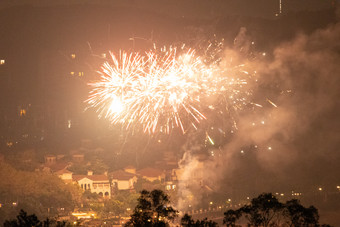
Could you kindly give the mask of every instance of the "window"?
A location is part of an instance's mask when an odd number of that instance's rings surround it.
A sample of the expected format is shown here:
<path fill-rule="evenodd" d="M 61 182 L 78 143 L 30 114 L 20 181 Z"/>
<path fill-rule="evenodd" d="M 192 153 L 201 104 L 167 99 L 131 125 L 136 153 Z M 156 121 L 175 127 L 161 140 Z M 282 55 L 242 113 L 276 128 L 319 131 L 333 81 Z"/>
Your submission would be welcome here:
<path fill-rule="evenodd" d="M 21 109 L 20 111 L 20 115 L 21 117 L 26 115 L 26 110 L 25 109 Z"/>

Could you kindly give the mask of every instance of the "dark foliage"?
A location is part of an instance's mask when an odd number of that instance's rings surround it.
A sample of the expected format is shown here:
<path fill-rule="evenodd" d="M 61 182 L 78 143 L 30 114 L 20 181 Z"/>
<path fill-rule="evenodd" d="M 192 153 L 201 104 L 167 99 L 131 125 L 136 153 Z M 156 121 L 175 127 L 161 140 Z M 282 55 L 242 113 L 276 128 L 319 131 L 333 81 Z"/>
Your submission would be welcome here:
<path fill-rule="evenodd" d="M 35 214 L 27 215 L 27 214 L 24 210 L 20 210 L 20 212 L 16 219 L 10 220 L 6 220 L 3 225 L 5 227 L 53 227 L 63 227 L 67 226 L 68 223 L 64 222 L 60 222 L 55 220 L 52 220 L 47 218 L 45 221 L 41 222 Z"/>
<path fill-rule="evenodd" d="M 202 220 L 198 220 L 194 221 L 190 215 L 186 214 L 181 218 L 181 226 L 186 227 L 216 227 L 218 226 L 217 223 L 211 220 L 209 220 L 206 218 L 205 218 Z"/>
<path fill-rule="evenodd" d="M 226 226 L 231 227 L 237 226 L 236 223 L 241 217 L 245 217 L 248 222 L 248 226 L 253 226 L 274 227 L 278 226 L 301 227 L 307 226 L 309 227 L 330 226 L 328 225 L 319 225 L 319 218 L 318 211 L 313 205 L 307 208 L 301 205 L 299 201 L 295 199 L 288 201 L 284 204 L 278 201 L 278 199 L 270 193 L 263 193 L 256 198 L 252 199 L 251 203 L 240 208 L 236 210 L 229 210 L 224 213 L 224 218 L 223 222 Z"/>
<path fill-rule="evenodd" d="M 165 226 L 169 226 L 169 222 L 173 221 L 177 215 L 178 211 L 169 206 L 170 201 L 167 195 L 163 191 L 159 190 L 154 190 L 150 192 L 145 190 L 141 191 L 137 206 L 136 206 L 129 222 L 124 226 L 160 226 L 158 227 Z"/>

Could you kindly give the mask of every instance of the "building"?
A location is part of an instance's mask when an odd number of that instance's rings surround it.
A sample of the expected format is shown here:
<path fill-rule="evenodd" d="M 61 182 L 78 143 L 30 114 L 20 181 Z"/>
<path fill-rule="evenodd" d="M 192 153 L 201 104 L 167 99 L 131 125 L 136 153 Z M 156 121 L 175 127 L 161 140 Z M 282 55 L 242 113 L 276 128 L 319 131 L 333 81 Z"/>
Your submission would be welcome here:
<path fill-rule="evenodd" d="M 127 172 L 122 170 L 117 170 L 119 171 L 115 171 L 109 174 L 111 178 L 112 186 L 114 189 L 121 190 L 132 190 L 134 189 L 134 185 L 137 181 L 137 178 L 135 174 Z"/>
<path fill-rule="evenodd" d="M 72 176 L 73 174 L 72 172 L 66 169 L 62 169 L 60 170 L 55 172 L 56 175 L 60 178 L 66 183 L 71 183 L 73 180 Z"/>
<path fill-rule="evenodd" d="M 138 175 L 143 178 L 151 182 L 158 180 L 161 182 L 164 182 L 165 178 L 165 174 L 164 171 L 155 168 L 147 167 L 148 168 L 141 169 L 137 171 L 137 175 Z"/>
<path fill-rule="evenodd" d="M 134 166 L 130 165 L 129 165 L 125 167 L 124 170 L 124 171 L 132 174 L 136 174 L 136 168 Z"/>
<path fill-rule="evenodd" d="M 109 179 L 107 175 L 94 175 L 89 171 L 88 175 L 73 175 L 72 177 L 73 181 L 77 183 L 84 191 L 88 190 L 92 193 L 96 193 L 101 196 L 105 198 L 111 198 L 111 187 Z"/>

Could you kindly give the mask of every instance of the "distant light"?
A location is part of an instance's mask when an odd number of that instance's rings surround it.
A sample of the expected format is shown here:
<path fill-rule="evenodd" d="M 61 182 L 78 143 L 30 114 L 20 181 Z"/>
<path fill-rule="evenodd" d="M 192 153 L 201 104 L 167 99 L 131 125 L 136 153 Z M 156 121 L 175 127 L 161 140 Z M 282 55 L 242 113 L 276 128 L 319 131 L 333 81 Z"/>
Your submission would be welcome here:
<path fill-rule="evenodd" d="M 243 150 L 240 151 L 243 155 L 244 151 Z"/>
<path fill-rule="evenodd" d="M 250 44 L 254 45 L 256 43 L 254 41 Z"/>
<path fill-rule="evenodd" d="M 75 73 L 74 72 L 71 72 L 69 73 L 73 76 Z"/>
<path fill-rule="evenodd" d="M 251 198 L 247 197 L 247 201 L 248 200 Z"/>
<path fill-rule="evenodd" d="M 317 189 L 320 191 L 324 190 L 320 187 Z"/>
<path fill-rule="evenodd" d="M 284 193 L 281 193 L 280 196 L 284 196 Z"/>
<path fill-rule="evenodd" d="M 214 203 L 212 201 L 208 204 L 212 205 Z"/>
<path fill-rule="evenodd" d="M 264 52 L 263 51 L 262 56 L 266 56 L 266 53 Z"/>
<path fill-rule="evenodd" d="M 71 128 L 72 122 L 71 124 L 71 120 L 68 120 L 68 128 Z"/>
<path fill-rule="evenodd" d="M 231 202 L 231 199 L 228 199 L 228 202 Z"/>
<path fill-rule="evenodd" d="M 272 150 L 272 147 L 270 146 L 269 145 L 268 150 Z"/>
<path fill-rule="evenodd" d="M 106 58 L 106 53 L 102 53 L 101 56 L 104 58 Z"/>
<path fill-rule="evenodd" d="M 337 186 L 337 189 L 340 189 L 340 186 Z"/>
<path fill-rule="evenodd" d="M 0 60 L 0 65 L 1 65 L 5 64 L 5 60 L 3 59 Z"/>
<path fill-rule="evenodd" d="M 265 124 L 265 122 L 263 121 L 261 121 L 261 124 Z"/>
<path fill-rule="evenodd" d="M 13 202 L 12 205 L 15 206 L 17 205 L 17 202 Z"/>
<path fill-rule="evenodd" d="M 74 59 L 76 58 L 76 55 L 75 54 L 71 54 L 71 58 Z"/>

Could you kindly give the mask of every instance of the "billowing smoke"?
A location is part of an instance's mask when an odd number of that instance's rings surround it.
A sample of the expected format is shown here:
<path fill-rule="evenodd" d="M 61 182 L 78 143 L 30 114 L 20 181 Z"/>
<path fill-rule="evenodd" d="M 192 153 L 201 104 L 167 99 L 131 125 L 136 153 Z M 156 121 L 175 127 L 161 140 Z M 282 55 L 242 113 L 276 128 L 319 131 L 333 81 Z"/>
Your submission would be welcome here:
<path fill-rule="evenodd" d="M 205 149 L 188 143 L 184 148 L 185 153 L 180 165 L 183 175 L 179 187 L 180 199 L 178 205 L 179 209 L 187 208 L 189 203 L 199 203 L 206 194 L 212 194 L 222 190 L 225 195 L 242 198 L 255 195 L 264 191 L 288 191 L 293 189 L 307 191 L 316 186 L 336 183 L 336 175 L 340 170 L 338 165 L 339 161 L 340 115 L 340 23 L 330 25 L 327 29 L 317 30 L 312 35 L 298 34 L 292 41 L 281 44 L 265 56 L 260 55 L 251 62 L 251 66 L 258 76 L 257 86 L 253 88 L 253 96 L 256 102 L 262 105 L 260 109 L 243 113 L 238 116 L 237 123 L 238 130 L 227 138 L 225 144 L 218 149 L 210 150 L 209 158 L 199 158 L 193 150 Z M 235 47 L 243 52 L 249 50 L 249 41 L 244 27 L 235 40 Z"/>

